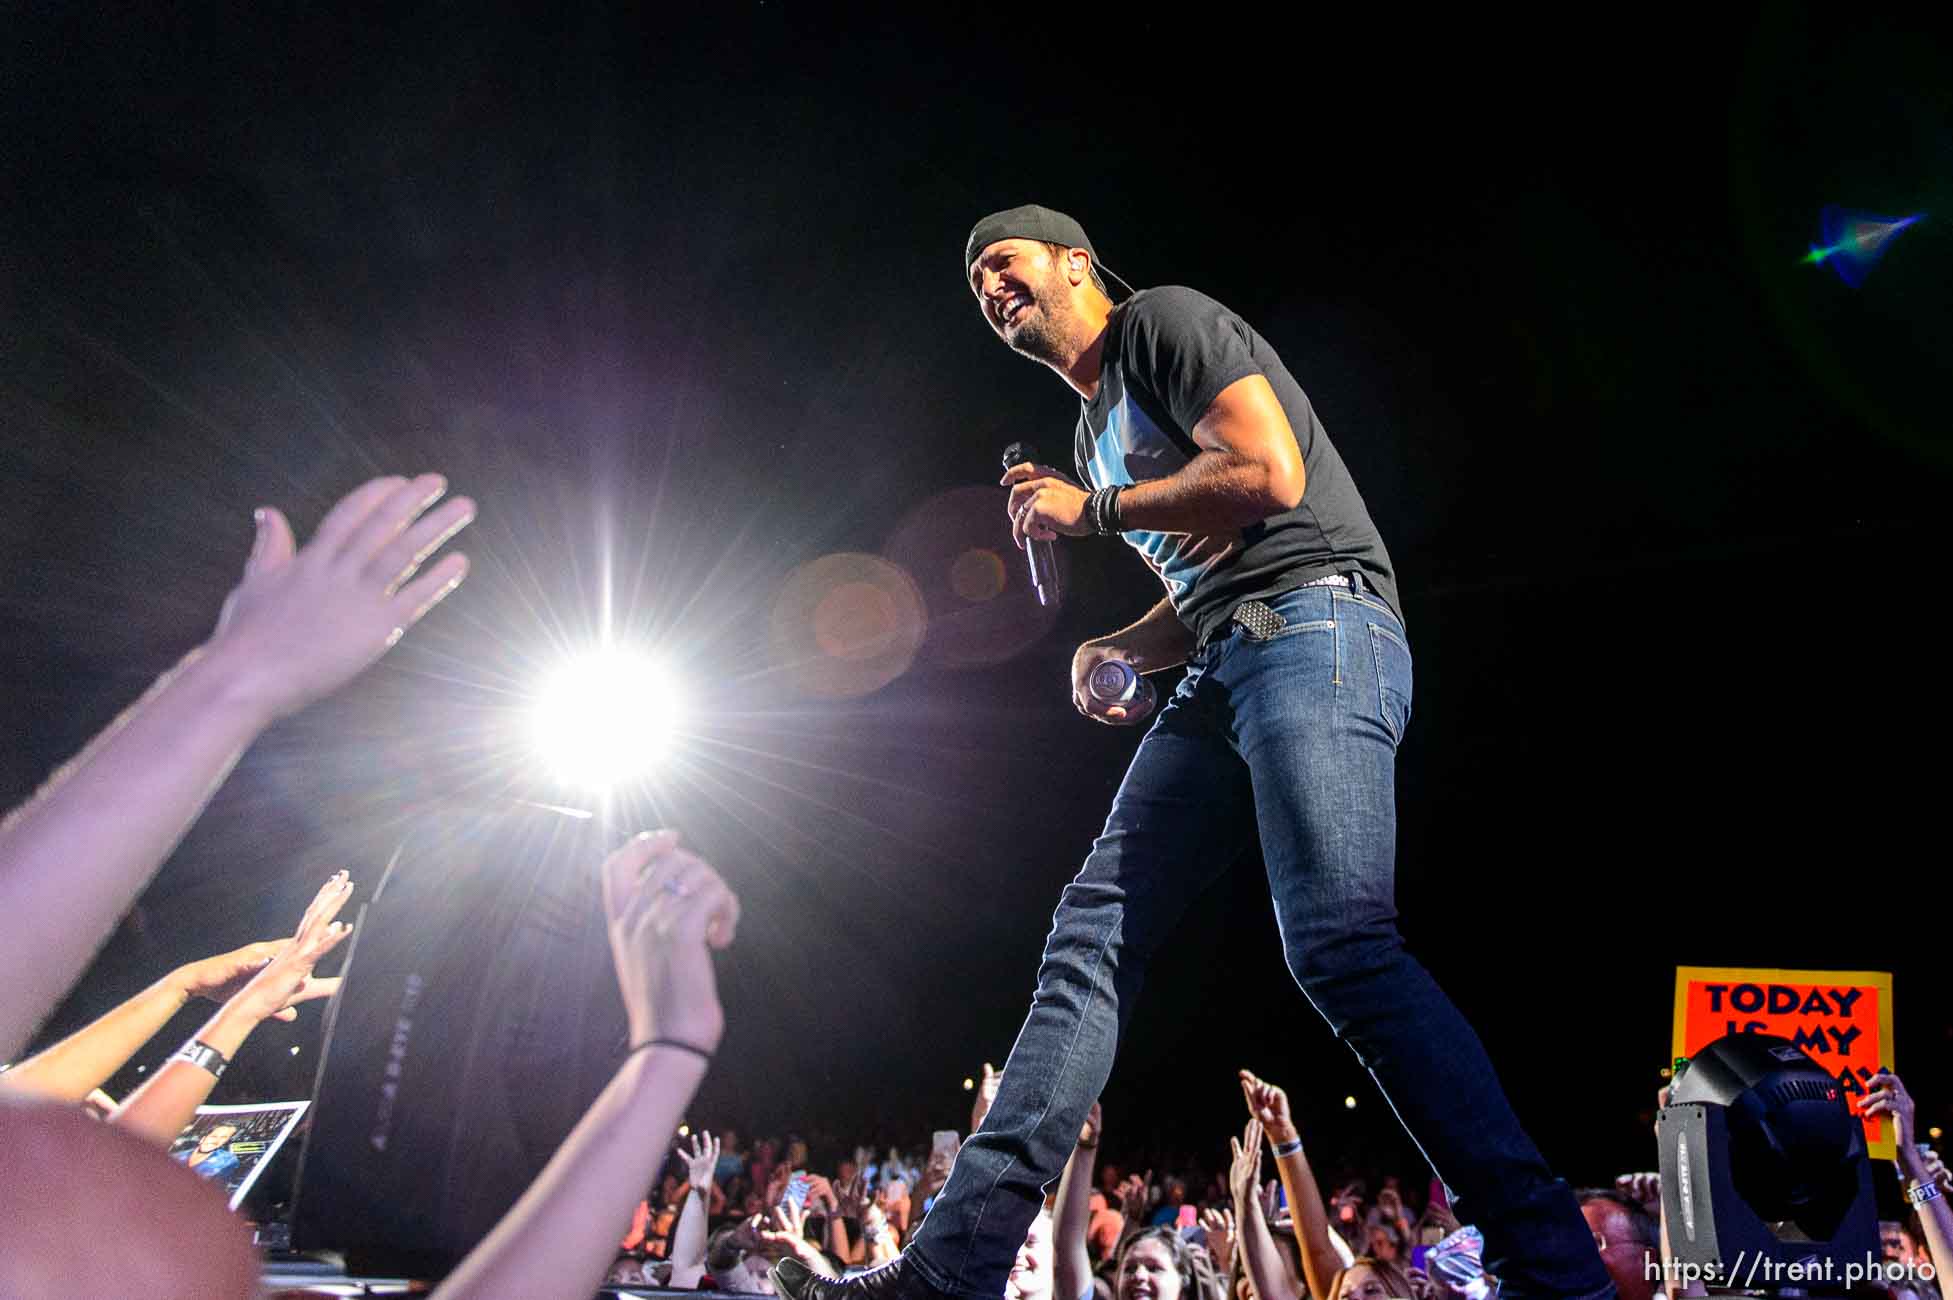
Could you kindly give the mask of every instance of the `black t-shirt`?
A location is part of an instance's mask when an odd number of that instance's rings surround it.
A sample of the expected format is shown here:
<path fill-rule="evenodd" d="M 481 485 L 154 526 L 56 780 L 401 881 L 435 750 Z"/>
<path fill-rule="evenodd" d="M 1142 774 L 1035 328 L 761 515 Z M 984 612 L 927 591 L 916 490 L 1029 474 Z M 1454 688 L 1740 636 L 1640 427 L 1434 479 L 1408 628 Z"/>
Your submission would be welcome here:
<path fill-rule="evenodd" d="M 1358 571 L 1402 617 L 1392 562 L 1350 475 L 1301 388 L 1269 344 L 1239 317 L 1211 298 L 1186 287 L 1164 286 L 1139 291 L 1116 308 L 1110 318 L 1098 392 L 1082 408 L 1076 431 L 1075 456 L 1079 476 L 1094 488 L 1167 477 L 1199 453 L 1191 432 L 1223 389 L 1249 375 L 1264 375 L 1285 411 L 1303 456 L 1305 493 L 1298 507 L 1225 534 L 1199 535 L 1128 531 L 1122 535 L 1162 578 L 1178 616 L 1202 642 L 1227 622 L 1235 606 L 1248 599 L 1267 599 L 1321 576 Z"/>

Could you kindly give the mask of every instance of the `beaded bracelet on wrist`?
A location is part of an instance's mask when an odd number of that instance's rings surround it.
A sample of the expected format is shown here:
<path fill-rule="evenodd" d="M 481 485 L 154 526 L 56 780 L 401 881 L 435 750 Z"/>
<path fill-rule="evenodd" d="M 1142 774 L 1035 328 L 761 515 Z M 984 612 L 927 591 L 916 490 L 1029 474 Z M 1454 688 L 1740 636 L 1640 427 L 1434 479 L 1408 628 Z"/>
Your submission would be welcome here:
<path fill-rule="evenodd" d="M 1123 531 L 1118 509 L 1118 498 L 1125 485 L 1109 485 L 1093 491 L 1088 502 L 1088 514 L 1094 533 L 1101 536 L 1115 535 Z"/>

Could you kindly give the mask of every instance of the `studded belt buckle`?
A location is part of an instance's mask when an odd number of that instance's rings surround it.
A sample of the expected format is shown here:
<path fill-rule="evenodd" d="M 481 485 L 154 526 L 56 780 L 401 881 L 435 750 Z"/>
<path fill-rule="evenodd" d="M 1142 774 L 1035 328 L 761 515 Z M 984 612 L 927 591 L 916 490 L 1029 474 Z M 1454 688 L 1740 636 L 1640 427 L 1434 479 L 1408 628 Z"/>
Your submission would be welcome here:
<path fill-rule="evenodd" d="M 1287 620 L 1268 605 L 1258 600 L 1247 600 L 1237 606 L 1232 613 L 1232 621 L 1242 626 L 1252 639 L 1264 640 L 1276 634 L 1287 625 Z"/>

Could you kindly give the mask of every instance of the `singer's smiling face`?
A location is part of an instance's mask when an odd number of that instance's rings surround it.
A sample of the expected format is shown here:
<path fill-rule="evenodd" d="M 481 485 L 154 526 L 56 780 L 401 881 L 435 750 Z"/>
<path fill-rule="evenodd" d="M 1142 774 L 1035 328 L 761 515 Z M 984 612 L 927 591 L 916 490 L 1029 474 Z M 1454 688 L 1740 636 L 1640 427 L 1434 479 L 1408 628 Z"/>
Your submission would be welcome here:
<path fill-rule="evenodd" d="M 1002 340 L 1016 350 L 1039 360 L 1049 361 L 1061 356 L 1065 325 L 1071 318 L 1072 286 L 1065 274 L 1061 255 L 1042 242 L 1014 237 L 985 246 L 971 269 L 971 286 L 986 320 Z"/>

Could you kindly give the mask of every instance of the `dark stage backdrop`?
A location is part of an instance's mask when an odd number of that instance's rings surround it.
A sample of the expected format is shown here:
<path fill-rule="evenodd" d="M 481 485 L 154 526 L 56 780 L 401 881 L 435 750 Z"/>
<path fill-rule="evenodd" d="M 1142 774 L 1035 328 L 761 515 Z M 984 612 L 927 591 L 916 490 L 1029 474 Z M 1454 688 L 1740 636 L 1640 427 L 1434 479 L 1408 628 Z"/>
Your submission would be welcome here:
<path fill-rule="evenodd" d="M 967 518 L 950 491 L 993 484 L 1003 443 L 1067 444 L 1071 395 L 989 336 L 959 275 L 963 235 L 984 211 L 1039 200 L 1079 215 L 1108 263 L 1137 284 L 1190 283 L 1236 307 L 1282 350 L 1351 466 L 1399 563 L 1419 680 L 1401 771 L 1403 928 L 1482 1030 L 1522 1111 L 1559 1167 L 1580 1182 L 1654 1164 L 1648 1129 L 1677 963 L 1894 969 L 1900 1068 L 1936 1122 L 1953 1115 L 1942 980 L 1945 649 L 1937 633 L 1950 462 L 1944 408 L 1953 97 L 1942 35 L 1775 7 L 1638 19 L 1631 30 L 1319 19 L 1291 27 L 987 12 L 926 30 L 765 3 L 665 12 L 465 6 L 387 18 L 210 7 L 182 17 L 54 4 L 17 9 L 0 63 L 0 649 L 5 695 L 0 794 L 16 801 L 206 631 L 247 550 L 253 504 L 279 503 L 302 529 L 366 475 L 436 467 L 481 503 L 468 584 L 357 687 L 265 736 L 47 1028 L 68 1031 L 180 960 L 286 930 L 331 868 L 369 882 L 426 800 L 539 788 L 508 728 L 551 655 L 595 636 L 609 590 L 617 626 L 669 652 L 694 685 L 688 743 L 645 803 L 720 864 L 746 899 L 740 946 L 721 963 L 731 1028 L 694 1123 L 910 1142 L 965 1121 L 962 1078 L 1009 1050 L 1054 900 L 1097 829 L 1135 737 L 1081 722 L 1065 698 L 1070 648 L 1150 605 L 1149 577 L 1110 544 L 1070 545 L 1071 602 L 1039 624 L 994 504 Z M 1321 1147 L 1413 1168 L 1382 1104 L 1286 979 L 1254 859 L 1200 902 L 1155 970 L 1106 1102 L 1111 1142 L 1225 1150 L 1241 1064 L 1288 1083 Z M 795 569 L 828 553 L 1003 554 L 1003 617 L 944 602 L 941 574 L 918 573 L 935 622 L 908 672 L 860 697 L 810 696 L 777 642 L 774 608 Z M 1829 203 L 1895 216 L 1926 212 L 1858 289 L 1801 260 Z M 318 1043 L 316 1010 L 262 1030 L 213 1100 L 302 1096 Z M 429 943 L 467 941 L 429 914 Z"/>

